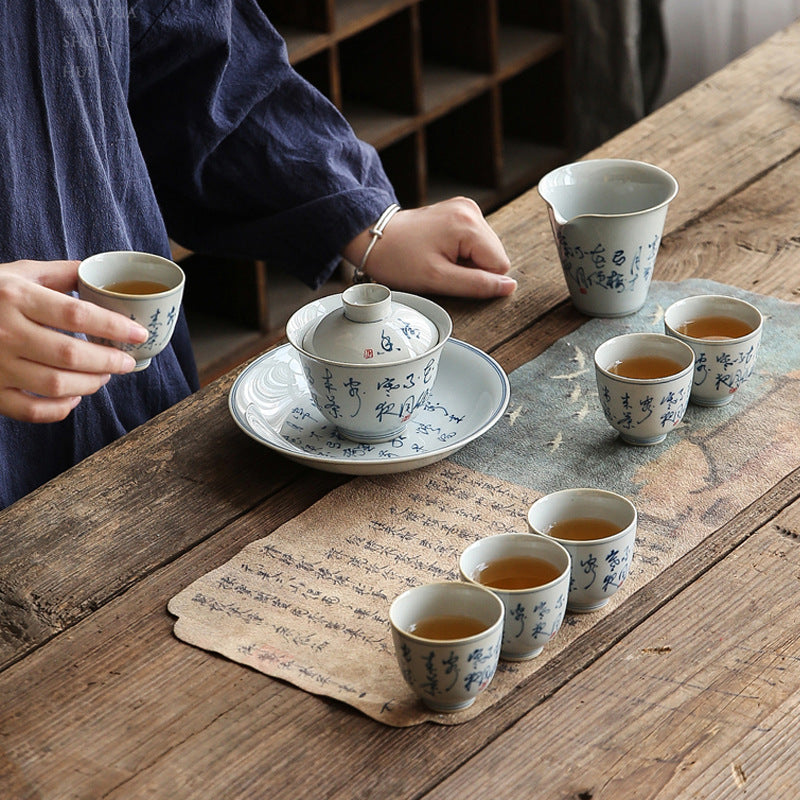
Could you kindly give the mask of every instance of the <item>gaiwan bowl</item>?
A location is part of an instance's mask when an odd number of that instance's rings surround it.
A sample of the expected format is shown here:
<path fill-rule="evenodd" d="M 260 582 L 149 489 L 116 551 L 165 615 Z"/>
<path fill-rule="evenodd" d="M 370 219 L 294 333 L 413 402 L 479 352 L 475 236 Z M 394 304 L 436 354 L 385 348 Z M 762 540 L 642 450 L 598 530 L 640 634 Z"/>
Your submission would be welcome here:
<path fill-rule="evenodd" d="M 446 311 L 434 302 L 412 294 L 391 291 L 381 284 L 357 284 L 338 294 L 315 300 L 293 314 L 286 326 L 287 338 L 298 354 L 313 401 L 320 412 L 345 438 L 364 443 L 389 441 L 400 435 L 414 416 L 428 401 L 435 382 L 442 351 L 452 332 L 452 321 Z"/>

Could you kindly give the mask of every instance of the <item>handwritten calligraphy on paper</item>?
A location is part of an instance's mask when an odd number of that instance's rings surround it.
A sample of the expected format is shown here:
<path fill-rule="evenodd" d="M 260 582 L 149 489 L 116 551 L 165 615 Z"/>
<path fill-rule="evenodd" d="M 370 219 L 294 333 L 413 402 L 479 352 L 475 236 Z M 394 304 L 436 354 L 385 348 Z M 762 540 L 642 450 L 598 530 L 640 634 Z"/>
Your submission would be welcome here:
<path fill-rule="evenodd" d="M 405 691 L 395 660 L 387 613 L 393 598 L 409 587 L 430 581 L 457 580 L 457 557 L 469 543 L 490 533 L 525 530 L 524 513 L 532 500 L 525 489 L 444 462 L 421 472 L 379 477 L 363 481 L 361 498 L 348 497 L 337 505 L 335 495 L 348 493 L 350 486 L 343 487 L 270 536 L 248 545 L 238 556 L 189 587 L 173 601 L 189 601 L 185 612 L 179 602 L 170 605 L 175 614 L 202 617 L 204 626 L 220 639 L 215 646 L 229 656 L 264 671 L 337 696 L 361 696 L 371 690 L 359 682 L 362 673 L 367 684 L 378 673 L 400 682 L 398 691 Z M 343 510 L 337 515 L 330 510 L 337 506 Z"/>

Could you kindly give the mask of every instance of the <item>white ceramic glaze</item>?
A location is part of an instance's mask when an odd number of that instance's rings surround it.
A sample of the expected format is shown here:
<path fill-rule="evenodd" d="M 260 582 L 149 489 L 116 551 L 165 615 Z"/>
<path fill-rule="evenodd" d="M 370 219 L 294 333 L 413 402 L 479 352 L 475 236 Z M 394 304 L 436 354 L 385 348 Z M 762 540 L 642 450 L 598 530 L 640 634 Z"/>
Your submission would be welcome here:
<path fill-rule="evenodd" d="M 149 331 L 148 339 L 140 345 L 89 337 L 91 341 L 112 346 L 130 353 L 137 360 L 135 371 L 144 370 L 154 357 L 164 349 L 171 339 L 179 313 L 186 276 L 177 264 L 161 256 L 133 251 L 114 251 L 92 255 L 80 263 L 78 270 L 78 285 L 80 298 L 116 312 L 136 321 Z M 147 295 L 125 294 L 108 291 L 104 286 L 127 280 L 143 280 L 161 283 L 169 287 L 167 291 Z"/>
<path fill-rule="evenodd" d="M 570 557 L 568 551 L 554 539 L 530 533 L 504 533 L 485 537 L 468 546 L 459 558 L 459 570 L 462 580 L 480 585 L 475 576 L 485 564 L 501 559 L 519 557 L 529 557 L 543 559 L 558 569 L 560 573 L 557 578 L 543 585 L 522 589 L 503 589 L 487 587 L 503 601 L 505 609 L 505 620 L 501 658 L 508 660 L 526 660 L 537 656 L 560 629 L 566 611 L 570 582 Z"/>
<path fill-rule="evenodd" d="M 595 372 L 600 404 L 607 420 L 625 442 L 636 445 L 654 445 L 664 440 L 669 432 L 683 419 L 690 396 L 694 366 L 694 353 L 688 345 L 672 337 L 657 333 L 631 333 L 612 338 L 600 345 L 595 352 Z M 649 355 L 669 358 L 680 364 L 680 371 L 665 377 L 646 379 L 631 378 L 615 374 L 608 370 L 615 364 L 629 358 Z"/>
<path fill-rule="evenodd" d="M 409 421 L 427 404 L 435 382 L 442 350 L 452 333 L 452 323 L 448 314 L 438 305 L 424 298 L 404 293 L 393 293 L 396 302 L 411 309 L 432 322 L 438 334 L 436 343 L 419 355 L 413 355 L 392 363 L 384 363 L 375 357 L 355 364 L 322 357 L 304 348 L 308 333 L 333 311 L 338 311 L 342 305 L 341 295 L 332 295 L 315 301 L 298 310 L 287 322 L 286 331 L 290 344 L 297 350 L 311 396 L 320 413 L 347 438 L 360 443 L 377 443 L 389 441 L 402 434 Z"/>
<path fill-rule="evenodd" d="M 303 349 L 313 355 L 332 361 L 351 364 L 392 363 L 423 355 L 438 344 L 439 332 L 437 325 L 418 310 L 393 299 L 391 290 L 379 284 L 365 283 L 351 286 L 340 295 L 341 306 L 332 310 L 309 326 L 303 336 Z"/>
<path fill-rule="evenodd" d="M 695 365 L 691 395 L 691 402 L 703 406 L 721 406 L 730 402 L 738 390 L 749 378 L 754 368 L 763 330 L 763 317 L 757 308 L 744 300 L 724 295 L 701 295 L 682 299 L 672 304 L 667 310 L 664 318 L 665 332 L 690 346 L 695 354 Z M 745 323 L 752 328 L 752 332 L 742 337 L 720 341 L 694 338 L 679 332 L 678 328 L 689 321 L 710 316 L 731 317 Z"/>
<path fill-rule="evenodd" d="M 489 685 L 496 671 L 502 643 L 504 612 L 503 604 L 495 594 L 481 587 L 468 583 L 452 581 L 427 584 L 412 588 L 397 597 L 390 606 L 389 616 L 397 661 L 405 681 L 426 706 L 438 712 L 453 712 L 469 707 Z M 439 641 L 422 638 L 409 632 L 409 628 L 423 619 L 444 614 L 455 614 L 478 619 L 486 625 L 484 632 L 462 639 Z"/>
<path fill-rule="evenodd" d="M 668 205 L 678 192 L 678 184 L 674 177 L 659 167 L 642 162 L 623 159 L 591 159 L 562 166 L 546 174 L 538 184 L 539 194 L 545 201 L 565 279 L 573 302 L 578 310 L 590 316 L 611 317 L 624 316 L 638 311 L 646 300 L 663 231 Z"/>
<path fill-rule="evenodd" d="M 543 496 L 532 505 L 527 514 L 529 530 L 554 539 L 569 552 L 571 559 L 571 577 L 567 609 L 576 612 L 587 612 L 601 608 L 622 585 L 629 574 L 634 550 L 637 525 L 637 510 L 627 498 L 613 492 L 591 488 L 574 488 L 559 491 Z M 587 517 L 601 519 L 614 523 L 622 530 L 616 535 L 596 540 L 578 541 L 552 537 L 548 531 L 553 525 L 564 520 Z"/>
<path fill-rule="evenodd" d="M 384 444 L 357 444 L 342 437 L 337 428 L 326 420 L 313 403 L 297 352 L 291 345 L 284 345 L 268 352 L 247 366 L 237 378 L 229 394 L 229 409 L 237 425 L 252 438 L 290 459 L 321 470 L 356 475 L 391 473 L 419 468 L 446 458 L 493 427 L 502 416 L 509 402 L 509 383 L 505 372 L 490 356 L 460 340 L 450 339 L 443 348 L 436 387 L 417 416 L 398 437 Z"/>

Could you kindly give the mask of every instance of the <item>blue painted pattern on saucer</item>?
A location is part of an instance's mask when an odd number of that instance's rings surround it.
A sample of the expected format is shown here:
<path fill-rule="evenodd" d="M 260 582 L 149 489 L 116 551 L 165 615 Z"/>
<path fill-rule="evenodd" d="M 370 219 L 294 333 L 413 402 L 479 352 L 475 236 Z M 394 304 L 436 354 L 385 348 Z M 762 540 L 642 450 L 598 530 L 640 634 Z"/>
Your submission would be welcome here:
<path fill-rule="evenodd" d="M 229 408 L 235 422 L 246 434 L 290 459 L 321 470 L 355 475 L 391 473 L 415 469 L 443 459 L 490 429 L 503 416 L 509 400 L 509 383 L 506 374 L 494 359 L 468 343 L 451 338 L 444 347 L 435 386 L 418 415 L 396 439 L 378 444 L 358 443 L 342 436 L 336 428 L 325 420 L 314 404 L 296 351 L 291 345 L 284 345 L 266 353 L 243 370 L 230 391 Z"/>

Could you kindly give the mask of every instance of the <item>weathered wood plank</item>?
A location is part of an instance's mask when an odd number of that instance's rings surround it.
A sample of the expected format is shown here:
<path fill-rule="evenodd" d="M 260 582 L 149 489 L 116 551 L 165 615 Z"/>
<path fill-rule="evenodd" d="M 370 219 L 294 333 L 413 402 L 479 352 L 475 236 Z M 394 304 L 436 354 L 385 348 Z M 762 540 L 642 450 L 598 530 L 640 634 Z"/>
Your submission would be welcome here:
<path fill-rule="evenodd" d="M 762 726 L 773 725 L 776 748 L 792 731 L 779 718 L 794 696 L 777 678 L 795 677 L 797 615 L 787 599 L 797 556 L 767 558 L 769 585 L 747 564 L 747 554 L 767 557 L 777 535 L 769 525 L 749 542 L 750 532 L 798 497 L 799 470 L 637 594 L 507 700 L 464 727 L 395 730 L 173 640 L 165 602 L 181 586 L 306 507 L 342 478 L 302 469 L 269 453 L 236 430 L 226 410 L 231 374 L 0 514 L 0 583 L 2 655 L 10 665 L 0 676 L 0 794 L 49 797 L 246 795 L 303 796 L 419 796 L 457 768 L 445 789 L 476 791 L 494 773 L 493 794 L 521 787 L 503 757 L 504 747 L 534 735 L 540 760 L 564 778 L 564 792 L 610 783 L 617 797 L 631 784 L 665 796 L 682 787 L 722 793 L 729 733 L 706 727 L 710 718 L 726 721 L 743 742 L 742 758 L 756 753 L 759 730 L 747 729 L 741 715 L 753 713 Z M 657 162 L 678 176 L 682 189 L 671 209 L 655 277 L 672 280 L 699 274 L 792 299 L 797 291 L 796 243 L 800 86 L 795 69 L 800 23 L 598 150 L 594 155 L 635 157 Z M 495 354 L 508 370 L 520 365 L 583 320 L 570 308 L 542 202 L 534 189 L 491 217 L 511 256 L 521 288 L 514 297 L 487 303 L 447 301 L 455 319 L 455 334 Z M 757 627 L 760 619 L 719 603 L 713 588 L 731 597 L 745 584 L 775 603 L 754 608 L 765 619 L 779 609 L 782 625 Z M 624 692 L 601 711 L 580 702 L 603 697 L 615 669 L 651 703 L 635 703 Z M 641 653 L 666 630 L 700 665 L 663 653 Z M 758 696 L 764 708 L 755 708 L 747 690 L 760 685 L 753 669 L 774 677 L 776 688 Z M 739 763 L 745 776 L 764 774 L 767 768 L 754 757 Z M 640 756 L 627 758 L 634 730 L 645 744 Z M 720 699 L 730 677 L 740 681 L 731 699 Z M 795 507 L 780 520 L 797 533 Z M 759 642 L 751 662 L 743 659 L 746 643 Z M 686 677 L 678 686 L 668 684 L 676 666 Z M 604 739 L 601 725 L 625 719 Z M 699 639 L 705 629 L 730 642 Z M 788 661 L 779 677 L 776 653 Z M 780 763 L 794 781 L 793 765 Z M 715 614 L 697 613 L 698 602 Z"/>
<path fill-rule="evenodd" d="M 429 800 L 463 795 L 540 796 L 556 797 L 627 798 L 731 797 L 746 796 L 769 798 L 794 796 L 800 773 L 795 747 L 786 746 L 796 727 L 796 688 L 800 679 L 800 609 L 795 601 L 800 567 L 800 504 L 796 503 L 640 625 L 610 651 L 539 706 L 428 795 Z M 519 741 L 532 743 L 523 764 Z"/>
<path fill-rule="evenodd" d="M 659 256 L 659 277 L 665 280 L 678 280 L 689 275 L 711 278 L 736 285 L 742 288 L 794 302 L 800 301 L 800 209 L 797 196 L 797 187 L 800 180 L 800 155 L 794 155 L 703 215 L 692 220 L 664 239 L 663 248 Z"/>
<path fill-rule="evenodd" d="M 623 157 L 649 161 L 668 169 L 677 179 L 681 188 L 666 217 L 665 238 L 704 216 L 772 169 L 781 169 L 784 161 L 800 151 L 800 80 L 796 67 L 796 55 L 800 48 L 800 25 L 795 24 L 592 152 L 589 157 Z M 492 304 L 482 306 L 465 303 L 453 307 L 458 309 L 457 335 L 489 351 L 540 316 L 547 309 L 568 297 L 543 203 L 535 187 L 493 214 L 489 220 L 504 242 L 522 290 L 502 302 L 502 313 L 498 315 Z M 669 253 L 661 253 L 656 265 L 655 278 L 670 279 L 664 268 Z M 790 201 L 794 192 L 782 197 Z"/>
<path fill-rule="evenodd" d="M 199 464 L 205 454 L 224 451 L 198 444 L 197 448 L 172 448 L 160 438 L 144 445 L 144 430 L 120 445 L 139 454 L 135 459 L 122 453 L 121 460 L 106 461 L 108 450 L 76 468 L 66 486 L 60 481 L 57 498 L 45 491 L 53 516 L 45 517 L 35 499 L 22 501 L 9 509 L 8 522 L 0 526 L 3 549 L 0 564 L 0 670 L 128 588 L 140 578 L 168 562 L 243 514 L 249 501 L 243 487 L 251 484 L 250 492 L 270 498 L 271 519 L 259 535 L 264 535 L 297 514 L 344 480 L 342 475 L 312 474 L 279 459 L 263 459 L 264 449 L 249 441 L 244 448 L 254 459 L 216 471 L 221 481 L 212 484 L 190 474 L 193 467 L 212 475 L 215 471 Z M 96 469 L 104 471 L 108 478 L 100 494 L 86 499 L 80 495 L 83 488 L 97 485 Z M 230 426 L 210 424 L 195 432 L 206 434 L 213 444 L 215 433 Z M 174 461 L 183 462 L 176 468 L 179 474 L 160 480 L 159 469 L 176 469 Z M 135 465 L 146 462 L 150 465 L 140 470 Z"/>
<path fill-rule="evenodd" d="M 430 726 L 399 730 L 382 726 L 335 702 L 317 699 L 285 684 L 173 639 L 166 602 L 178 590 L 215 565 L 223 563 L 274 523 L 274 500 L 262 505 L 171 563 L 154 572 L 89 616 L 0 674 L 0 742 L 17 772 L 15 779 L 36 786 L 44 797 L 129 797 L 143 794 L 194 797 L 201 788 L 209 796 L 257 796 L 269 790 L 274 798 L 320 795 L 345 799 L 371 796 L 414 797 L 434 786 L 460 764 L 468 764 L 501 731 L 507 730 L 544 698 L 556 697 L 606 652 L 615 650 L 626 635 L 733 550 L 800 494 L 799 469 L 631 599 L 494 708 L 457 730 Z M 781 524 L 795 526 L 797 508 Z M 47 706 L 47 715 L 32 712 Z M 0 771 L 0 797 L 5 785 Z"/>
<path fill-rule="evenodd" d="M 75 468 L 69 478 L 16 504 L 0 516 L 5 547 L 0 572 L 0 595 L 5 599 L 0 614 L 0 650 L 6 663 L 83 616 L 143 574 L 219 529 L 245 509 L 302 475 L 304 471 L 244 437 L 231 420 L 224 405 L 232 379 L 230 375 L 138 431 Z M 800 157 L 794 156 L 710 211 L 707 216 L 694 219 L 665 239 L 659 261 L 662 278 L 675 281 L 688 276 L 710 277 L 793 301 L 800 297 L 800 271 L 797 267 L 799 242 L 794 225 L 800 214 L 800 196 L 793 189 L 800 181 Z M 493 353 L 510 371 L 534 357 L 554 341 L 579 326 L 584 319 L 567 300 Z M 143 509 L 160 520 L 157 526 L 136 524 Z M 104 485 L 94 489 L 98 470 L 107 476 Z M 321 486 L 336 485 L 323 476 Z M 42 509 L 40 496 L 48 501 Z"/>

